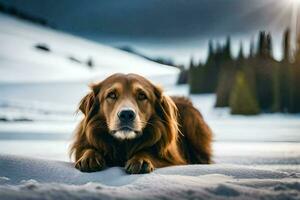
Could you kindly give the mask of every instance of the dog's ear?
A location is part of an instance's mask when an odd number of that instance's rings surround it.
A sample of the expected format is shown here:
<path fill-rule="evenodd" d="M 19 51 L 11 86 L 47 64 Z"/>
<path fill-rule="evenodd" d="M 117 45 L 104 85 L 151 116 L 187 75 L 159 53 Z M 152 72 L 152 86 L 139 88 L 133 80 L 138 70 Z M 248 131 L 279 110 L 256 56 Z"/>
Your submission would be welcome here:
<path fill-rule="evenodd" d="M 87 114 L 91 108 L 94 103 L 95 97 L 94 93 L 93 92 L 89 92 L 88 94 L 84 96 L 84 97 L 80 102 L 79 106 L 79 110 L 85 115 L 87 115 Z"/>
<path fill-rule="evenodd" d="M 101 84 L 93 84 L 89 87 L 93 90 L 83 97 L 79 104 L 79 109 L 86 117 L 93 109 L 91 108 L 98 106 L 99 102 L 98 101 L 97 96 L 100 91 Z"/>
<path fill-rule="evenodd" d="M 165 95 L 160 87 L 155 86 L 154 92 L 157 99 L 157 103 L 155 105 L 156 113 L 161 120 L 160 121 L 163 125 L 163 127 L 159 126 L 156 127 L 156 133 L 160 132 L 160 138 L 156 145 L 158 148 L 159 154 L 171 163 L 175 160 L 182 162 L 180 163 L 185 163 L 180 154 L 177 148 L 177 143 L 180 132 L 178 122 L 178 110 L 176 105 L 172 98 L 167 95 Z"/>
<path fill-rule="evenodd" d="M 162 120 L 162 121 L 169 130 L 168 130 L 171 137 L 174 137 L 172 136 L 177 135 L 178 130 L 177 117 L 177 108 L 174 102 L 169 96 L 164 94 L 162 89 L 160 87 L 156 86 L 155 87 L 154 92 L 157 99 L 157 102 L 155 106 L 156 107 L 156 111 L 159 116 Z"/>

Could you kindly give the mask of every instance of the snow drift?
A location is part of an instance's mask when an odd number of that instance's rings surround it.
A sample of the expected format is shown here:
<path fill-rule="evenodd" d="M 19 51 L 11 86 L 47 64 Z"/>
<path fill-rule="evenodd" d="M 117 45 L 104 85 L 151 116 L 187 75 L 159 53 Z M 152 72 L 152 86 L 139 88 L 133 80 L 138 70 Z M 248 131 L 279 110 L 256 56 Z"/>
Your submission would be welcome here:
<path fill-rule="evenodd" d="M 118 167 L 109 168 L 101 172 L 91 173 L 83 173 L 75 169 L 71 163 L 43 160 L 24 157 L 0 155 L 0 195 L 2 199 L 97 199 L 195 199 L 224 199 L 228 198 L 239 199 L 300 199 L 300 168 L 295 172 L 290 172 L 285 169 L 261 169 L 258 167 L 250 167 L 225 164 L 203 165 L 177 166 L 164 168 L 155 170 L 153 173 L 144 175 L 127 175 L 122 168 Z"/>

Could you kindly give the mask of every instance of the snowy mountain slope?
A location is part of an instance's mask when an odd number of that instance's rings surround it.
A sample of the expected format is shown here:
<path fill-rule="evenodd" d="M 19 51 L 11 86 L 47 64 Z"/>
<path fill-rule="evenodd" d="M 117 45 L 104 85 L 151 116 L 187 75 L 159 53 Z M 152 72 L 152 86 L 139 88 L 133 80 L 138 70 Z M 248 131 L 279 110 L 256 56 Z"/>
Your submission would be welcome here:
<path fill-rule="evenodd" d="M 103 78 L 110 74 L 118 72 L 127 73 L 137 73 L 149 77 L 150 79 L 164 81 L 160 84 L 167 84 L 174 83 L 179 71 L 175 68 L 155 63 L 134 55 L 106 46 L 99 44 L 48 28 L 39 26 L 26 22 L 17 19 L 0 13 L 0 83 L 46 82 L 53 81 L 75 81 L 98 80 Z M 50 52 L 42 51 L 33 47 L 38 44 L 44 44 L 50 48 Z M 95 66 L 91 70 L 86 64 L 87 60 L 91 58 Z"/>

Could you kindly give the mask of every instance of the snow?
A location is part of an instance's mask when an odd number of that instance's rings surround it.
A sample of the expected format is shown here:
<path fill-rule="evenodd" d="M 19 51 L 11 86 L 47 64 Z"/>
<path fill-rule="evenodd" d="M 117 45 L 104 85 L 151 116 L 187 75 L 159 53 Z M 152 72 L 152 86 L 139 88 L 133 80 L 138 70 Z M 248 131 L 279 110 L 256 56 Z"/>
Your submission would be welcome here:
<path fill-rule="evenodd" d="M 118 198 L 123 199 L 129 198 L 140 199 L 154 199 L 158 198 L 165 199 L 177 199 L 210 198 L 225 199 L 229 197 L 235 197 L 241 199 L 258 199 L 262 198 L 267 199 L 288 198 L 295 199 L 300 198 L 300 169 L 298 168 L 297 173 L 279 169 L 274 170 L 228 164 L 200 165 L 182 166 L 170 167 L 159 169 L 148 175 L 127 175 L 122 168 L 116 167 L 106 169 L 102 172 L 90 173 L 82 173 L 75 169 L 71 163 L 36 159 L 25 157 L 0 155 L 0 172 L 1 182 L 0 191 L 1 197 L 5 199 L 28 198 L 38 199 L 47 196 L 48 199 L 71 199 L 69 198 L 90 199 L 97 198 L 114 199 Z"/>
<path fill-rule="evenodd" d="M 0 116 L 11 119 L 11 121 L 0 123 L 0 196 L 4 199 L 39 199 L 43 198 L 52 199 L 142 199 L 225 199 L 229 197 L 235 199 L 300 199 L 300 139 L 299 135 L 300 125 L 300 115 L 289 115 L 281 114 L 269 115 L 265 114 L 254 117 L 230 116 L 227 109 L 213 110 L 214 95 L 194 95 L 190 97 L 196 106 L 203 114 L 214 132 L 213 148 L 215 165 L 203 165 L 176 166 L 155 170 L 152 174 L 144 175 L 127 175 L 121 167 L 108 168 L 103 171 L 89 174 L 80 172 L 74 168 L 68 156 L 68 149 L 73 131 L 81 116 L 73 114 L 77 104 L 76 99 L 86 91 L 82 88 L 74 90 L 75 94 L 72 98 L 60 99 L 49 93 L 42 98 L 32 92 L 33 96 L 19 93 L 19 88 L 10 87 L 12 92 L 6 92 L 0 104 Z M 166 88 L 169 94 L 187 94 L 187 87 L 175 87 Z M 25 118 L 33 121 L 13 121 L 21 118 Z M 24 85 L 23 90 L 31 91 Z M 21 100 L 11 100 L 18 96 Z M 37 93 L 41 90 L 37 89 Z"/>
<path fill-rule="evenodd" d="M 122 167 L 113 167 L 100 172 L 92 173 L 83 173 L 75 169 L 67 154 L 73 130 L 81 116 L 75 116 L 70 106 L 53 106 L 58 104 L 39 103 L 25 104 L 7 101 L 5 104 L 7 115 L 13 110 L 17 119 L 22 109 L 22 115 L 34 120 L 30 122 L 14 121 L 0 123 L 0 196 L 4 199 L 142 199 L 282 199 L 300 199 L 300 139 L 299 135 L 300 125 L 300 117 L 296 115 L 275 114 L 270 116 L 266 114 L 254 117 L 230 116 L 226 110 L 213 110 L 212 106 L 215 99 L 215 95 L 194 95 L 190 97 L 196 106 L 200 109 L 214 132 L 213 152 L 214 150 L 213 165 L 196 165 L 178 166 L 156 169 L 153 173 L 145 175 L 127 175 Z M 184 94 L 188 91 L 186 87 L 174 87 L 168 89 L 168 94 Z M 43 114 L 46 109 L 48 114 Z"/>
<path fill-rule="evenodd" d="M 249 167 L 230 164 L 196 165 L 170 167 L 159 169 L 152 173 L 147 175 L 127 175 L 122 168 L 116 167 L 106 169 L 102 172 L 90 173 L 82 173 L 75 169 L 71 163 L 36 159 L 25 157 L 0 155 L 0 174 L 0 193 L 2 198 L 7 199 L 15 199 L 19 198 L 32 199 L 38 199 L 47 197 L 47 199 L 71 199 L 75 198 L 80 199 L 99 199 L 103 198 L 108 199 L 178 199 L 225 199 L 229 197 L 241 199 L 283 199 L 285 198 L 296 199 L 300 198 L 300 175 L 299 167 L 297 173 L 286 171 L 282 169 L 261 169 L 258 167 Z"/>
<path fill-rule="evenodd" d="M 0 127 L 0 199 L 165 199 L 300 199 L 300 115 L 278 114 L 264 114 L 252 117 L 231 116 L 228 109 L 214 109 L 215 95 L 189 95 L 194 104 L 199 109 L 214 132 L 213 150 L 214 154 L 212 165 L 197 165 L 175 166 L 157 169 L 152 174 L 140 175 L 127 175 L 122 167 L 115 167 L 94 173 L 83 173 L 75 169 L 68 156 L 68 150 L 74 129 L 82 116 L 75 113 L 79 100 L 88 92 L 87 84 L 91 81 L 100 80 L 109 73 L 135 71 L 165 86 L 166 93 L 173 95 L 188 95 L 188 86 L 173 86 L 177 71 L 172 68 L 155 64 L 115 49 L 52 30 L 19 21 L 13 18 L 0 14 Z M 69 61 L 66 57 L 71 55 L 75 57 L 84 60 L 92 56 L 97 66 L 92 70 L 83 65 Z M 35 50 L 32 46 L 40 42 L 47 43 L 53 52 L 48 53 Z"/>
<path fill-rule="evenodd" d="M 199 165 L 177 166 L 159 169 L 150 174 L 144 175 L 127 175 L 122 167 L 113 167 L 100 172 L 92 173 L 82 173 L 75 169 L 68 156 L 68 149 L 72 135 L 78 121 L 83 116 L 74 114 L 79 99 L 87 90 L 82 86 L 70 90 L 70 98 L 55 97 L 52 92 L 47 93 L 42 97 L 38 96 L 41 90 L 48 87 L 48 84 L 43 84 L 38 87 L 29 87 L 25 85 L 21 88 L 9 86 L 0 100 L 0 117 L 9 118 L 9 122 L 0 122 L 0 196 L 4 199 L 134 199 L 285 199 L 300 199 L 300 119 L 299 115 L 292 115 L 280 114 L 270 115 L 266 114 L 253 117 L 230 116 L 227 109 L 213 109 L 214 95 L 192 95 L 191 98 L 196 106 L 202 113 L 214 132 L 213 150 L 215 163 L 211 165 Z M 187 87 L 183 86 L 167 87 L 167 94 L 174 94 L 187 95 Z M 29 119 L 32 121 L 16 121 L 21 118 Z M 21 90 L 27 91 L 21 94 Z"/>

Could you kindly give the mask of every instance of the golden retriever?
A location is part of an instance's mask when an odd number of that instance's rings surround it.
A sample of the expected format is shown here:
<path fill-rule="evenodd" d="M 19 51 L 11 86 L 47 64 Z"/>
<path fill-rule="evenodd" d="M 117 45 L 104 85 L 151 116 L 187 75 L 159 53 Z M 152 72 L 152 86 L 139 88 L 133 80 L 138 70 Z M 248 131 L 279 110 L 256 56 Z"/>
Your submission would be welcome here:
<path fill-rule="evenodd" d="M 103 81 L 91 86 L 91 92 L 86 95 L 80 102 L 79 109 L 84 115 L 83 119 L 79 124 L 71 148 L 70 155 L 74 155 L 75 159 L 75 167 L 84 172 L 92 172 L 101 170 L 106 167 L 115 166 L 124 166 L 127 173 L 133 174 L 148 173 L 157 168 L 174 165 L 195 164 L 209 164 L 211 161 L 212 152 L 211 148 L 212 132 L 198 111 L 187 98 L 179 97 L 170 97 L 164 94 L 162 90 L 143 77 L 136 74 L 114 74 Z"/>

